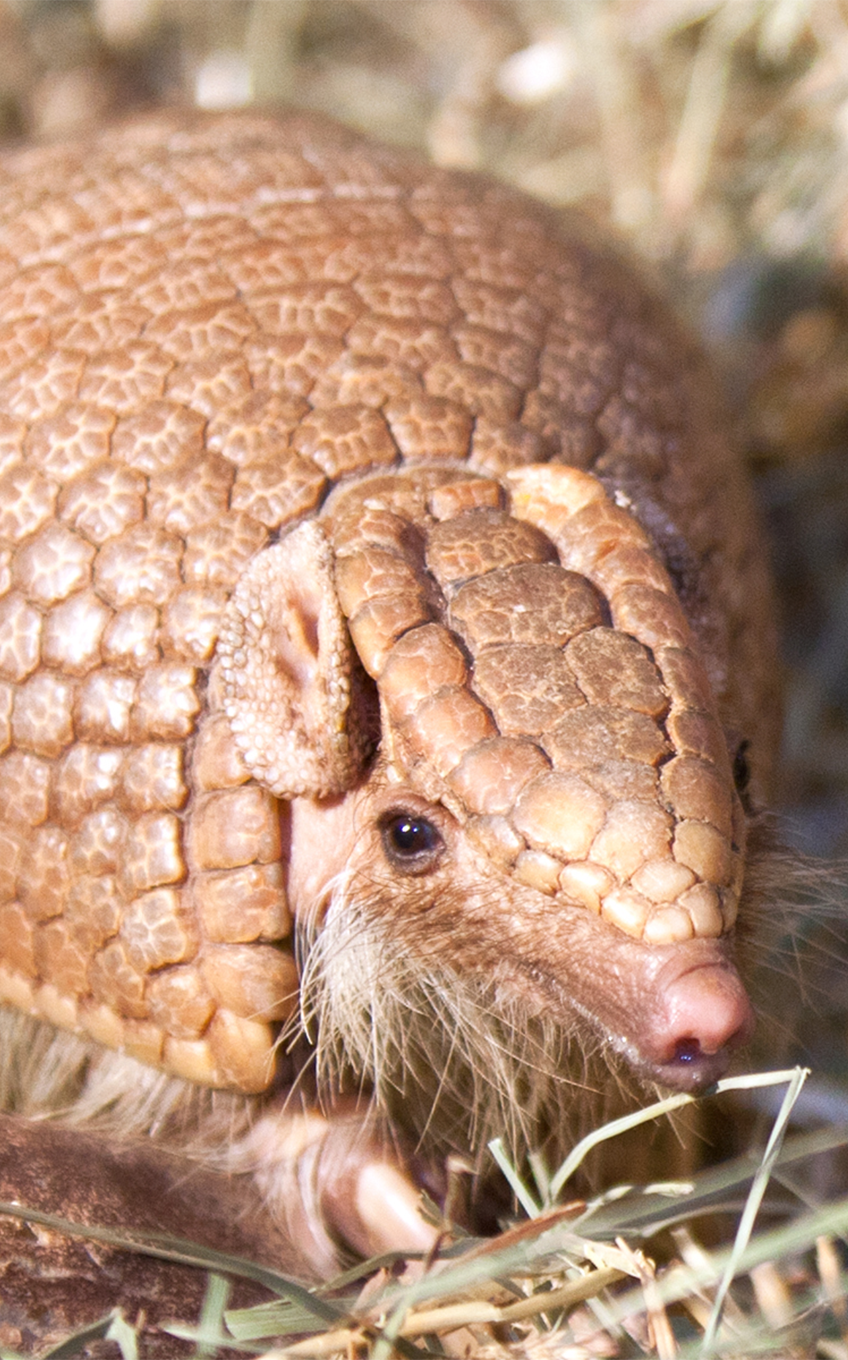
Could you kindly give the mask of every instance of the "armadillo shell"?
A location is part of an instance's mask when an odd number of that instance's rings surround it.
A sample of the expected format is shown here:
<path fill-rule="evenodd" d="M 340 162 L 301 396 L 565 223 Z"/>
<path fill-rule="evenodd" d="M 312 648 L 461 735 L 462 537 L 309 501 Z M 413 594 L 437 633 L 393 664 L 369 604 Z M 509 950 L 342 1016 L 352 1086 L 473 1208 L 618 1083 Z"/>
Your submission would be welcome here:
<path fill-rule="evenodd" d="M 675 567 L 675 587 L 704 655 L 723 724 L 750 737 L 755 780 L 762 784 L 774 721 L 772 651 L 764 574 L 755 552 L 747 496 L 697 355 L 625 268 L 585 244 L 555 213 L 490 182 L 435 170 L 312 117 L 158 114 L 77 142 L 5 155 L 0 170 L 0 999 L 196 1081 L 257 1092 L 272 1080 L 274 1033 L 298 1001 L 282 863 L 287 821 L 280 786 L 255 779 L 233 739 L 216 639 L 241 577 L 260 553 L 321 509 L 335 484 L 409 465 L 446 466 L 501 480 L 511 469 L 550 461 L 592 471 L 638 512 Z M 513 720 L 482 646 L 479 689 L 508 729 Z M 367 734 L 337 742 L 336 769 L 353 769 L 367 747 Z M 460 588 L 451 600 L 455 633 L 469 626 Z M 433 567 L 449 574 L 447 545 L 433 542 Z M 535 850 L 524 866 L 537 878 L 549 869 Z M 426 622 L 431 601 L 425 590 L 417 604 Z"/>

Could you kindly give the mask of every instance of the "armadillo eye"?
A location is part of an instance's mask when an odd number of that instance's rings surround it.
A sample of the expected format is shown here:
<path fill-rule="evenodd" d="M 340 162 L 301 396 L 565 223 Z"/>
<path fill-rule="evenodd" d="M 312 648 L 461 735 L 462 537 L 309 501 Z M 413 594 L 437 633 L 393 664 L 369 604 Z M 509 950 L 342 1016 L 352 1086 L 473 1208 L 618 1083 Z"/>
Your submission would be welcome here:
<path fill-rule="evenodd" d="M 389 862 L 402 873 L 416 875 L 428 873 L 436 867 L 444 848 L 444 842 L 438 830 L 428 819 L 400 811 L 388 813 L 380 825 L 384 851 Z"/>
<path fill-rule="evenodd" d="M 736 751 L 733 763 L 733 774 L 735 785 L 740 797 L 744 797 L 748 790 L 750 779 L 750 768 L 747 754 L 751 743 L 747 740 L 743 740 L 739 745 Z"/>

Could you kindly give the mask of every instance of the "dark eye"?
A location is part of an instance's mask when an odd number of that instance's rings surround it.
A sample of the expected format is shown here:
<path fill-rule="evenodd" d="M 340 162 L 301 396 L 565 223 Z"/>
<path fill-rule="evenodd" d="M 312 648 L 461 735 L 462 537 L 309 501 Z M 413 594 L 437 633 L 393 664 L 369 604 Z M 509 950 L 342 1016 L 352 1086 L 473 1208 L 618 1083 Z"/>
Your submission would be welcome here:
<path fill-rule="evenodd" d="M 433 824 L 425 818 L 400 811 L 389 813 L 381 823 L 381 832 L 384 851 L 390 863 L 402 873 L 417 875 L 429 872 L 436 867 L 444 848 L 444 842 L 439 832 Z"/>
<path fill-rule="evenodd" d="M 743 740 L 738 746 L 733 763 L 733 777 L 737 791 L 742 798 L 747 792 L 750 780 L 750 769 L 747 755 L 750 745 L 749 740 Z"/>

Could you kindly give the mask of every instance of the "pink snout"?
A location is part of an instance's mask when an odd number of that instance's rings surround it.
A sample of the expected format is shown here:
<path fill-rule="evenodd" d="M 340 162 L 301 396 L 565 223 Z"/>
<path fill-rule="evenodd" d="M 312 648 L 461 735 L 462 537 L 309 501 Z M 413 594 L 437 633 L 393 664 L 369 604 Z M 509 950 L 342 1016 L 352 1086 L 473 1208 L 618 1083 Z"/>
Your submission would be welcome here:
<path fill-rule="evenodd" d="M 643 1058 L 654 1069 L 652 1075 L 661 1084 L 685 1091 L 702 1089 L 720 1078 L 726 1070 L 734 1050 L 744 1045 L 752 1036 L 755 1020 L 747 995 L 738 974 L 732 964 L 712 955 L 681 970 L 675 969 L 669 978 L 658 978 L 657 1002 L 640 1043 Z"/>

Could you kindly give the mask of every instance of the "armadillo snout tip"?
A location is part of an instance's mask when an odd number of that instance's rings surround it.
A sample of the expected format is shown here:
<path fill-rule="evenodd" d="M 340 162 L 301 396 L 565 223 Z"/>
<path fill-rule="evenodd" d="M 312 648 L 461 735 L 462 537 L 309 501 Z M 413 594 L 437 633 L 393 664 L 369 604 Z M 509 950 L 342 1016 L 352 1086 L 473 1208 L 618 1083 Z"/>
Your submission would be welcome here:
<path fill-rule="evenodd" d="M 664 991 L 663 1002 L 643 1049 L 645 1058 L 653 1065 L 655 1078 L 663 1085 L 685 1091 L 702 1090 L 720 1078 L 726 1071 L 733 1053 L 752 1038 L 755 1021 L 749 1000 L 736 970 L 725 962 L 708 961 L 678 975 Z"/>

